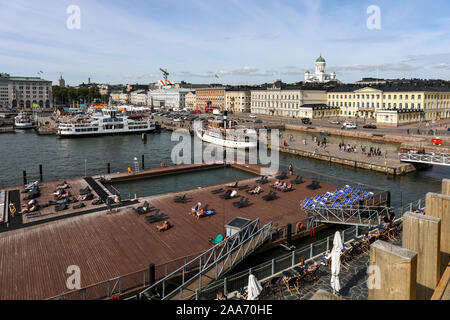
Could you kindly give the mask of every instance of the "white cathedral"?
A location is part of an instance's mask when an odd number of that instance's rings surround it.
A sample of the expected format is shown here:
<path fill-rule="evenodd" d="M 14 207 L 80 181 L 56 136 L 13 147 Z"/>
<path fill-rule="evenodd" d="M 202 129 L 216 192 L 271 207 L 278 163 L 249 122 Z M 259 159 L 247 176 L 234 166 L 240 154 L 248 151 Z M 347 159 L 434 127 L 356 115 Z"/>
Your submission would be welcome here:
<path fill-rule="evenodd" d="M 305 73 L 305 78 L 304 82 L 312 82 L 325 83 L 331 81 L 338 81 L 336 78 L 336 73 L 332 71 L 329 75 L 325 73 L 326 62 L 324 58 L 323 59 L 322 54 L 320 54 L 320 57 L 316 60 L 315 67 L 315 73 L 311 74 L 308 69 Z"/>

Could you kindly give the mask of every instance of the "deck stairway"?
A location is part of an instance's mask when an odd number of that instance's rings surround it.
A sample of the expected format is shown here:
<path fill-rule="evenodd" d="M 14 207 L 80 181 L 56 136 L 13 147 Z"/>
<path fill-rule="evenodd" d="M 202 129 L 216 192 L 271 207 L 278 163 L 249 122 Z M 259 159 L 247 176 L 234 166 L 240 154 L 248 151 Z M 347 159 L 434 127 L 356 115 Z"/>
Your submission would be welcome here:
<path fill-rule="evenodd" d="M 188 300 L 194 297 L 202 288 L 223 276 L 236 265 L 252 253 L 271 237 L 272 222 L 262 227 L 259 226 L 259 219 L 256 219 L 247 225 L 244 229 L 211 248 L 195 258 L 189 261 L 179 268 L 158 281 L 153 285 L 147 288 L 135 297 L 139 299 L 148 299 L 154 292 L 158 292 L 162 300 Z"/>

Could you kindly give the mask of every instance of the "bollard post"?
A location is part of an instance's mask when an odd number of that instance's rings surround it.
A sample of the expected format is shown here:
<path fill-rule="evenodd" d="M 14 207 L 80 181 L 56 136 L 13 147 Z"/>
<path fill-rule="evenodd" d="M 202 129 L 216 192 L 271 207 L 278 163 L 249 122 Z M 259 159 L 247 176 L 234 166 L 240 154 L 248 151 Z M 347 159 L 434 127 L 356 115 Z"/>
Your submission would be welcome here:
<path fill-rule="evenodd" d="M 145 168 L 145 159 L 143 154 L 142 156 L 142 170 L 146 169 Z"/>
<path fill-rule="evenodd" d="M 155 284 L 155 266 L 153 263 L 149 265 L 149 285 L 150 287 Z"/>
<path fill-rule="evenodd" d="M 42 164 L 39 165 L 40 178 L 40 182 L 43 182 L 43 171 Z"/>
<path fill-rule="evenodd" d="M 110 174 L 110 163 L 107 163 L 107 173 Z"/>
<path fill-rule="evenodd" d="M 291 247 L 292 233 L 292 227 L 291 223 L 288 223 L 287 226 L 287 246 L 290 247 Z"/>
<path fill-rule="evenodd" d="M 25 186 L 27 183 L 27 179 L 26 172 L 24 169 L 23 174 L 23 180 Z"/>

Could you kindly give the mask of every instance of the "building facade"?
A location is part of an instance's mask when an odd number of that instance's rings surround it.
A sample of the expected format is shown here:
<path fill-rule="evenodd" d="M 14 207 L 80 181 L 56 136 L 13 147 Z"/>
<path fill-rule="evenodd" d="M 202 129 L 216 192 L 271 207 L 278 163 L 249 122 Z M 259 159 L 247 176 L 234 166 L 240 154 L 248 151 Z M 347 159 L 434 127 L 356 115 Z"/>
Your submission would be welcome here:
<path fill-rule="evenodd" d="M 330 74 L 326 74 L 325 70 L 326 66 L 326 62 L 320 53 L 320 57 L 316 60 L 315 65 L 315 70 L 314 74 L 310 73 L 308 69 L 305 73 L 305 78 L 304 82 L 308 82 L 325 83 L 332 81 L 337 81 L 335 72 L 331 72 Z"/>
<path fill-rule="evenodd" d="M 137 90 L 130 93 L 130 103 L 133 105 L 137 105 L 142 106 L 147 105 L 147 92 L 146 94 L 145 90 Z"/>
<path fill-rule="evenodd" d="M 178 88 L 165 87 L 158 89 L 154 90 L 150 90 L 147 97 L 149 104 L 153 107 L 158 107 L 179 108 L 184 108 L 186 105 L 186 95 L 194 90 L 182 88 Z"/>
<path fill-rule="evenodd" d="M 251 112 L 251 91 L 238 88 L 232 88 L 226 90 L 225 95 L 225 110 L 229 111 L 238 112 Z"/>
<path fill-rule="evenodd" d="M 196 93 L 194 92 L 190 92 L 186 94 L 185 99 L 185 107 L 186 107 L 191 110 L 195 110 L 196 108 Z"/>
<path fill-rule="evenodd" d="M 226 87 L 208 87 L 206 88 L 196 88 L 196 100 L 197 108 L 203 110 L 207 108 L 213 108 L 221 110 L 225 110 L 225 93 Z"/>
<path fill-rule="evenodd" d="M 31 111 L 33 104 L 38 105 L 42 108 L 53 108 L 52 83 L 53 82 L 42 79 L 39 77 L 12 77 L 9 74 L 3 73 L 0 74 L 0 108 L 27 109 Z"/>
<path fill-rule="evenodd" d="M 327 99 L 326 90 L 308 88 L 301 85 L 281 85 L 279 86 L 274 84 L 273 86 L 265 89 L 257 89 L 251 91 L 251 113 L 269 115 L 289 117 L 297 118 L 302 117 L 301 112 L 301 107 L 304 105 L 326 105 Z"/>
<path fill-rule="evenodd" d="M 342 117 L 359 118 L 369 120 L 375 120 L 380 123 L 394 125 L 424 121 L 432 121 L 449 118 L 450 116 L 450 87 L 422 87 L 419 85 L 412 86 L 392 85 L 382 85 L 378 86 L 358 87 L 353 86 L 337 87 L 330 90 L 327 94 L 327 105 L 341 108 L 339 114 Z"/>
<path fill-rule="evenodd" d="M 112 92 L 110 96 L 112 101 L 115 103 L 123 104 L 127 104 L 130 103 L 130 94 L 126 93 L 118 92 Z"/>
<path fill-rule="evenodd" d="M 58 80 L 58 86 L 64 88 L 66 86 L 65 81 L 62 76 L 62 74 Z"/>

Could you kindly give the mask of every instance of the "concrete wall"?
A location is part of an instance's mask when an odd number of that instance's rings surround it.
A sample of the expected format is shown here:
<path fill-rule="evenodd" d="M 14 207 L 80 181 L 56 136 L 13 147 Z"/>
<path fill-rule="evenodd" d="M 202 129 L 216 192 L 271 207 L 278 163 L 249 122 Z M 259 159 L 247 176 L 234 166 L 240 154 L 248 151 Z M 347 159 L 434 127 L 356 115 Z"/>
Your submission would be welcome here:
<path fill-rule="evenodd" d="M 417 260 L 416 299 L 427 300 L 431 298 L 440 278 L 440 219 L 422 214 L 410 213 L 406 213 L 403 217 L 402 247 L 414 251 L 418 253 Z"/>
<path fill-rule="evenodd" d="M 380 271 L 375 273 L 375 284 L 369 288 L 369 292 L 368 296 L 369 300 L 416 300 L 416 284 L 417 262 L 417 253 L 413 251 L 393 245 L 384 241 L 378 240 L 370 246 L 370 266 L 374 266 Z"/>
<path fill-rule="evenodd" d="M 425 212 L 427 216 L 435 217 L 441 219 L 440 246 L 440 252 L 441 254 L 440 259 L 441 263 L 440 274 L 442 275 L 445 269 L 450 261 L 450 196 L 443 195 L 434 193 L 428 193 L 426 196 L 426 205 Z"/>

